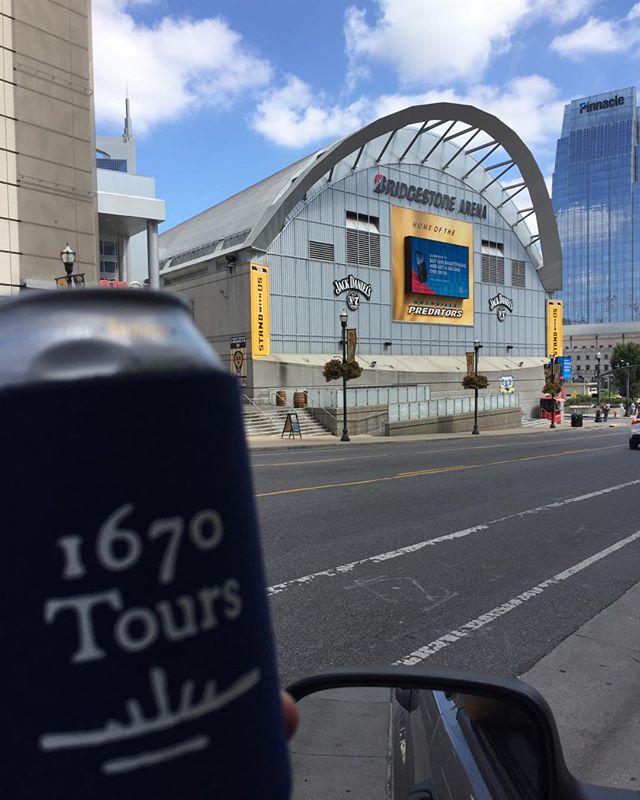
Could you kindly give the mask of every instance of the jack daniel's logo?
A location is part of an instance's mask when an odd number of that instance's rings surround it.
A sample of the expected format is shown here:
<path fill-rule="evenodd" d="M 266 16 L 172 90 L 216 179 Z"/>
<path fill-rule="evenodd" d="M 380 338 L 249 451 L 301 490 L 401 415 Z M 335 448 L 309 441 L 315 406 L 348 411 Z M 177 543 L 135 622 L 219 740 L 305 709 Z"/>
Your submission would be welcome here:
<path fill-rule="evenodd" d="M 498 321 L 502 322 L 506 319 L 506 311 L 513 312 L 514 304 L 512 299 L 500 293 L 488 300 L 488 302 L 490 311 L 496 310 Z"/>
<path fill-rule="evenodd" d="M 354 311 L 358 309 L 361 295 L 369 300 L 371 296 L 372 288 L 371 284 L 354 277 L 352 274 L 343 279 L 338 279 L 333 282 L 334 290 L 334 295 L 338 296 L 344 292 L 348 292 L 347 297 L 347 305 L 349 309 Z"/>

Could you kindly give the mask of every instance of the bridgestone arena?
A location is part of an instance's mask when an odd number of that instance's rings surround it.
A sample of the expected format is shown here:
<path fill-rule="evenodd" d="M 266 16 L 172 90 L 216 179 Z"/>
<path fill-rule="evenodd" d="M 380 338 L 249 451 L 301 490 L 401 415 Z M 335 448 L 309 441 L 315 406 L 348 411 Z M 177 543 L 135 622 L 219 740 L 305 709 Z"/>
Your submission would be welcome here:
<path fill-rule="evenodd" d="M 490 114 L 473 107 L 446 102 L 414 107 L 389 115 L 299 161 L 160 235 L 161 278 L 165 288 L 182 296 L 191 307 L 198 326 L 237 378 L 245 401 L 274 433 L 273 409 L 296 412 L 335 432 L 342 423 L 342 381 L 325 382 L 322 369 L 329 359 L 356 360 L 363 370 L 361 376 L 348 382 L 347 399 L 351 432 L 390 434 L 470 430 L 475 392 L 462 387 L 462 378 L 476 370 L 490 381 L 479 394 L 479 413 L 483 427 L 513 427 L 537 412 L 550 348 L 548 318 L 562 319 L 554 294 L 562 288 L 562 259 L 556 223 L 545 182 L 528 148 L 513 130 Z M 347 314 L 343 345 L 341 314 Z"/>

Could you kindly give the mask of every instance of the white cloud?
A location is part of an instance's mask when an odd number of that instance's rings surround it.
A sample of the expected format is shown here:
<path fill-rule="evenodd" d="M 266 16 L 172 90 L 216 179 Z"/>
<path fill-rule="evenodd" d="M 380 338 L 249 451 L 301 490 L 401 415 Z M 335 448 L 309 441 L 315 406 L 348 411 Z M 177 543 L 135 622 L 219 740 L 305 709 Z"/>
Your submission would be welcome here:
<path fill-rule="evenodd" d="M 252 124 L 266 139 L 282 146 L 300 148 L 339 138 L 378 118 L 410 106 L 445 101 L 474 105 L 497 116 L 516 131 L 528 146 L 535 147 L 554 144 L 561 124 L 564 102 L 558 96 L 558 89 L 548 79 L 535 75 L 514 79 L 504 87 L 480 85 L 462 93 L 450 88 L 419 93 L 389 94 L 373 98 L 362 96 L 347 106 L 332 105 L 313 93 L 309 86 L 296 78 L 290 78 L 283 88 L 270 92 L 258 106 Z"/>
<path fill-rule="evenodd" d="M 511 35 L 527 10 L 527 0 L 495 0 L 489 13 L 484 3 L 461 0 L 432 0 L 426 5 L 423 0 L 378 0 L 379 13 L 372 25 L 368 23 L 363 9 L 352 6 L 347 9 L 345 17 L 345 33 L 347 52 L 353 66 L 357 67 L 361 59 L 371 59 L 389 63 L 395 68 L 401 81 L 408 84 L 427 80 L 431 83 L 448 82 L 481 74 L 494 51 L 508 48 Z"/>
<path fill-rule="evenodd" d="M 128 11 L 132 6 L 153 4 L 154 0 L 93 0 L 94 68 L 96 115 L 98 124 L 120 124 L 123 116 L 125 85 L 129 84 L 134 130 L 144 134 L 153 124 L 172 120 L 185 113 L 204 106 L 228 105 L 239 95 L 268 83 L 272 73 L 269 63 L 253 55 L 240 35 L 219 18 L 201 19 L 165 17 L 152 26 L 144 26 L 137 23 Z"/>
<path fill-rule="evenodd" d="M 365 10 L 356 6 L 348 7 L 345 14 L 346 49 L 350 66 L 348 80 L 350 87 L 365 74 L 367 61 L 386 62 L 394 68 L 400 81 L 405 85 L 428 81 L 431 85 L 439 83 L 452 83 L 459 80 L 479 81 L 491 58 L 508 50 L 518 29 L 541 17 L 555 24 L 564 24 L 577 18 L 590 8 L 594 0 L 493 0 L 485 2 L 472 2 L 466 0 L 382 0 L 377 0 L 377 14 L 370 24 Z"/>
<path fill-rule="evenodd" d="M 540 0 L 533 6 L 533 10 L 541 16 L 547 17 L 552 22 L 560 24 L 566 24 L 578 18 L 590 10 L 594 4 L 594 0 L 563 0 L 561 3 L 556 0 Z"/>
<path fill-rule="evenodd" d="M 590 54 L 601 54 L 623 52 L 627 51 L 640 42 L 640 3 L 636 3 L 625 17 L 614 19 L 603 19 L 596 17 L 590 17 L 583 25 L 568 33 L 557 37 L 551 42 L 551 49 L 566 57 L 577 59 Z"/>
<path fill-rule="evenodd" d="M 613 21 L 590 18 L 584 25 L 569 33 L 555 38 L 551 44 L 551 49 L 565 56 L 578 57 L 587 53 L 610 53 L 626 49 L 624 38 L 619 37 L 616 32 L 616 26 Z"/>
<path fill-rule="evenodd" d="M 272 91 L 258 104 L 252 123 L 253 127 L 267 139 L 277 144 L 289 147 L 305 147 L 312 143 L 331 138 L 340 138 L 344 133 L 359 129 L 367 116 L 364 99 L 360 99 L 346 106 L 332 105 L 321 95 L 313 92 L 310 86 L 298 78 L 289 76 L 284 87 Z"/>

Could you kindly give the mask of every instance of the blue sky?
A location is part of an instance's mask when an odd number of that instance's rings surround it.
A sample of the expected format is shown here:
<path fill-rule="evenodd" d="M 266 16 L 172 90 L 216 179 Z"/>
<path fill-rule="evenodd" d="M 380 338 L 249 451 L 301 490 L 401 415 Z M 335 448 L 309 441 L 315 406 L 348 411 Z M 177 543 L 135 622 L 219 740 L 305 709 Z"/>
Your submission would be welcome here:
<path fill-rule="evenodd" d="M 95 93 L 97 133 L 113 135 L 122 131 L 125 87 L 128 83 L 138 150 L 138 173 L 156 177 L 158 195 L 168 203 L 166 228 L 188 218 L 322 146 L 388 113 L 413 104 L 447 100 L 473 104 L 497 115 L 514 127 L 532 150 L 545 176 L 551 177 L 564 104 L 570 99 L 635 85 L 640 53 L 640 2 L 581 0 L 371 0 L 307 2 L 292 0 L 93 0 Z"/>

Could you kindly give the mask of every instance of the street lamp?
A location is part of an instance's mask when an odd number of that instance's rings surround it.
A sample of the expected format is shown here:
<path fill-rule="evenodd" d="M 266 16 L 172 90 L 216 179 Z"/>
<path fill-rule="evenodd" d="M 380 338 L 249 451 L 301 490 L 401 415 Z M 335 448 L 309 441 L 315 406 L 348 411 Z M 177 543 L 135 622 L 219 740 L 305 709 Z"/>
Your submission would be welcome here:
<path fill-rule="evenodd" d="M 597 390 L 597 394 L 596 398 L 598 407 L 600 403 L 600 364 L 602 356 L 600 350 L 596 354 L 596 372 Z"/>
<path fill-rule="evenodd" d="M 630 382 L 630 363 L 623 360 L 619 361 L 620 367 L 625 368 L 626 372 L 626 386 L 625 399 L 626 415 L 628 415 L 629 406 Z"/>
<path fill-rule="evenodd" d="M 342 336 L 343 356 L 342 360 L 343 370 L 343 430 L 341 438 L 341 441 L 346 442 L 350 441 L 347 425 L 347 385 L 346 366 L 347 362 L 346 347 L 346 336 L 347 314 L 346 310 L 339 313 L 342 332 Z"/>
<path fill-rule="evenodd" d="M 60 252 L 60 257 L 64 266 L 66 273 L 67 284 L 70 288 L 72 284 L 72 278 L 73 270 L 76 258 L 76 253 L 70 246 L 67 241 L 66 247 Z"/>
<path fill-rule="evenodd" d="M 476 384 L 474 388 L 474 424 L 472 434 L 479 435 L 478 422 L 478 392 L 477 381 L 478 373 L 479 351 L 482 347 L 482 345 L 478 339 L 474 339 L 474 349 L 475 353 L 474 360 L 474 372 L 476 379 Z"/>

